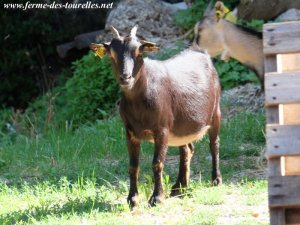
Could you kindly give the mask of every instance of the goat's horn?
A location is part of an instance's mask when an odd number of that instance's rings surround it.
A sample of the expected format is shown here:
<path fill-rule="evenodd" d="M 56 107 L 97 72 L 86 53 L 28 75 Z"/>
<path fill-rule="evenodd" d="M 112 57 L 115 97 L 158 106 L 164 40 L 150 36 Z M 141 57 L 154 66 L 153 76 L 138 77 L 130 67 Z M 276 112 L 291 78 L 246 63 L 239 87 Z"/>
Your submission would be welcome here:
<path fill-rule="evenodd" d="M 210 12 L 213 8 L 213 0 L 211 0 L 208 5 L 206 9 L 205 10 L 203 15 L 209 15 Z"/>
<path fill-rule="evenodd" d="M 138 30 L 138 25 L 136 25 L 131 29 L 130 33 L 130 37 L 135 37 L 136 36 L 137 28 Z"/>
<path fill-rule="evenodd" d="M 120 39 L 120 36 L 118 30 L 117 32 L 117 28 L 116 30 L 113 26 L 111 26 L 111 30 L 113 34 L 113 37 L 119 39 Z"/>

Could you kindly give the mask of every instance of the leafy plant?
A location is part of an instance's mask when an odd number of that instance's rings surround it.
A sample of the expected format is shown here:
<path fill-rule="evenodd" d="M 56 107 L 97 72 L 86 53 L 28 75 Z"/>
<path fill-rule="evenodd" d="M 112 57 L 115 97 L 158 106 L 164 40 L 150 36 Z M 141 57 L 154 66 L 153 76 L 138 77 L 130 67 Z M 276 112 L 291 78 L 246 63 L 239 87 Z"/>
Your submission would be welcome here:
<path fill-rule="evenodd" d="M 93 121 L 107 117 L 113 110 L 116 103 L 120 96 L 120 92 L 112 71 L 110 60 L 106 57 L 100 60 L 91 53 L 79 60 L 73 63 L 73 77 L 66 82 L 65 91 L 64 95 L 60 98 L 65 98 L 66 103 L 65 112 L 66 120 L 72 120 L 75 124 L 84 123 L 89 121 Z"/>
<path fill-rule="evenodd" d="M 261 32 L 262 30 L 262 29 L 264 22 L 263 20 L 259 20 L 253 19 L 250 21 L 248 21 L 240 19 L 237 21 L 237 25 L 238 24 L 242 26 L 247 27 L 254 30 Z"/>
<path fill-rule="evenodd" d="M 238 85 L 245 84 L 249 82 L 251 82 L 258 83 L 259 81 L 257 77 L 253 71 L 248 69 L 246 66 L 238 62 L 237 60 L 231 59 L 227 62 L 221 61 L 220 59 L 216 59 L 214 64 L 218 73 L 220 79 L 221 85 L 223 89 L 229 89 L 234 87 Z"/>
<path fill-rule="evenodd" d="M 110 60 L 105 56 L 101 61 L 92 54 L 88 54 L 81 59 L 73 63 L 71 75 L 69 70 L 64 70 L 61 75 L 62 79 L 60 85 L 45 94 L 38 97 L 34 102 L 30 103 L 26 110 L 23 111 L 10 109 L 2 109 L 0 112 L 0 134 L 5 136 L 15 132 L 24 135 L 34 137 L 38 135 L 46 134 L 50 128 L 67 127 L 71 129 L 87 122 L 94 122 L 99 119 L 107 118 L 115 109 L 117 100 L 120 98 L 120 92 L 112 71 Z M 66 77 L 70 78 L 65 82 Z"/>
<path fill-rule="evenodd" d="M 167 48 L 160 51 L 154 55 L 154 58 L 158 60 L 164 60 L 168 59 L 177 54 L 185 48 L 185 46 L 184 42 L 180 41 L 177 41 L 175 45 L 176 46 L 170 47 L 172 48 Z"/>
<path fill-rule="evenodd" d="M 104 27 L 107 10 L 91 10 L 88 12 L 84 10 L 20 10 L 5 9 L 1 11 L 0 20 L 0 34 L 1 38 L 0 53 L 0 73 L 1 81 L 0 90 L 1 94 L 0 99 L 0 106 L 9 107 L 13 107 L 16 109 L 24 109 L 28 107 L 28 103 L 33 101 L 40 95 L 44 94 L 48 91 L 53 88 L 56 83 L 56 76 L 65 64 L 58 56 L 56 50 L 56 46 L 65 42 L 71 41 L 75 35 Z M 23 1 L 15 0 L 11 0 L 8 4 L 19 4 Z M 41 4 L 41 0 L 31 0 L 30 3 L 37 3 Z M 62 3 L 67 1 L 62 0 L 58 0 L 54 3 Z"/>
<path fill-rule="evenodd" d="M 207 5 L 207 2 L 204 0 L 198 0 L 191 7 L 186 10 L 179 11 L 176 15 L 175 18 L 175 22 L 177 26 L 182 28 L 185 30 L 187 30 L 193 27 L 198 20 L 203 17 L 203 13 Z"/>

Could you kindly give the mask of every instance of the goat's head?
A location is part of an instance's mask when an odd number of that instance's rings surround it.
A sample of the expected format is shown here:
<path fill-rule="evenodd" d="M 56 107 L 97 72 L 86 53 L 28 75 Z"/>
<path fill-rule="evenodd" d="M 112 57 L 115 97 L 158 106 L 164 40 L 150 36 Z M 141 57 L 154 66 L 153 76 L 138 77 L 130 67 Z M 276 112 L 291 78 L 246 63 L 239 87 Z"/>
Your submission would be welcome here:
<path fill-rule="evenodd" d="M 221 1 L 217 1 L 214 8 L 211 1 L 208 6 L 204 13 L 204 16 L 202 20 L 198 22 L 195 26 L 194 33 L 195 31 L 195 37 L 194 42 L 201 48 L 206 49 L 211 56 L 215 56 L 219 54 L 223 51 L 224 45 L 224 38 L 223 34 L 227 31 L 224 28 L 222 21 L 224 17 L 230 16 L 233 21 L 235 16 L 227 9 Z"/>
<path fill-rule="evenodd" d="M 139 78 L 139 72 L 143 64 L 143 52 L 150 52 L 159 50 L 155 43 L 145 41 L 139 39 L 136 35 L 137 30 L 138 26 L 137 25 L 133 27 L 128 35 L 124 37 L 120 36 L 118 31 L 113 27 L 111 27 L 114 36 L 111 42 L 109 43 L 93 44 L 95 43 L 90 44 L 90 49 L 94 51 L 95 55 L 101 57 L 106 53 L 110 58 L 112 62 L 113 68 L 116 78 L 120 85 L 124 89 L 131 89 Z"/>

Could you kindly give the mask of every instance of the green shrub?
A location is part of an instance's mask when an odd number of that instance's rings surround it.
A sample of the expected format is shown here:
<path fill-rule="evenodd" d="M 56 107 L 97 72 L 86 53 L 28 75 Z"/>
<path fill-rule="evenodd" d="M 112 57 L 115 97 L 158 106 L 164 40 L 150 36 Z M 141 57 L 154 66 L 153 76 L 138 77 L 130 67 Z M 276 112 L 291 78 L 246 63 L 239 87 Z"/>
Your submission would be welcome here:
<path fill-rule="evenodd" d="M 30 103 L 28 107 L 25 111 L 16 113 L 13 110 L 5 109 L 0 110 L 0 135 L 4 136 L 16 133 L 33 137 L 46 134 L 49 129 L 57 128 L 71 129 L 87 122 L 94 122 L 99 119 L 107 118 L 115 109 L 116 103 L 120 96 L 120 92 L 112 71 L 110 60 L 106 57 L 100 60 L 91 53 L 72 63 L 72 77 L 69 70 L 64 70 L 61 75 L 64 80 L 66 76 L 70 78 L 66 81 L 61 79 L 60 84 L 49 92 L 38 97 L 34 102 Z"/>
<path fill-rule="evenodd" d="M 65 120 L 72 120 L 76 124 L 94 121 L 98 119 L 102 119 L 111 113 L 115 106 L 117 101 L 120 97 L 120 92 L 116 81 L 112 72 L 111 63 L 107 56 L 100 60 L 91 53 L 78 60 L 73 63 L 73 77 L 66 82 L 65 88 L 65 92 L 59 99 L 65 98 L 66 105 L 65 106 Z"/>
<path fill-rule="evenodd" d="M 204 10 L 205 10 L 207 6 L 207 2 L 204 0 L 198 0 L 191 7 L 186 10 L 182 10 L 178 12 L 177 13 L 175 16 L 175 22 L 177 26 L 184 29 L 185 30 L 187 30 L 193 27 L 198 20 L 199 22 L 200 18 L 202 18 Z"/>
<path fill-rule="evenodd" d="M 75 35 L 103 28 L 105 24 L 105 20 L 108 10 L 43 10 L 39 9 L 35 10 L 23 10 L 3 9 L 0 15 L 0 43 L 0 75 L 1 79 L 0 90 L 0 106 L 9 107 L 13 107 L 16 109 L 24 109 L 28 106 L 28 102 L 30 102 L 40 95 L 44 94 L 52 88 L 56 80 L 56 76 L 65 64 L 57 55 L 56 46 L 63 43 L 73 40 Z M 14 0 L 9 0 L 10 4 L 23 3 L 25 5 L 26 1 Z M 30 3 L 39 3 L 44 2 L 39 0 L 30 0 Z M 55 3 L 61 3 L 66 2 L 65 0 L 56 0 Z"/>
<path fill-rule="evenodd" d="M 237 21 L 237 25 L 238 24 L 242 26 L 247 27 L 251 29 L 256 30 L 260 32 L 262 32 L 262 29 L 264 22 L 263 20 L 256 20 L 254 19 L 250 21 L 248 21 L 240 19 Z"/>
<path fill-rule="evenodd" d="M 231 59 L 227 62 L 221 61 L 220 59 L 216 59 L 214 64 L 218 73 L 220 80 L 221 85 L 223 89 L 229 89 L 239 85 L 245 84 L 249 82 L 259 83 L 259 80 L 254 72 L 246 67 L 246 66 L 240 63 L 236 60 L 235 59 Z"/>
<path fill-rule="evenodd" d="M 184 42 L 180 41 L 177 41 L 173 47 L 160 50 L 159 52 L 154 55 L 154 58 L 158 60 L 164 60 L 168 59 L 172 57 L 180 52 L 185 49 L 186 46 L 185 46 Z"/>

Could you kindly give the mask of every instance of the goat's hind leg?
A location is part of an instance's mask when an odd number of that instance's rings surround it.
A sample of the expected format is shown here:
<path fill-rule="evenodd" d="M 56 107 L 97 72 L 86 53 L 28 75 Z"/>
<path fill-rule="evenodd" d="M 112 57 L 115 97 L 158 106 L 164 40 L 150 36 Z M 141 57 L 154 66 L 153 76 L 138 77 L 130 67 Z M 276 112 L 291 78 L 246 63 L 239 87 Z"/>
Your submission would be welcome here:
<path fill-rule="evenodd" d="M 218 105 L 213 116 L 212 126 L 211 127 L 209 131 L 210 146 L 210 150 L 212 158 L 212 177 L 211 177 L 213 186 L 214 185 L 218 185 L 222 183 L 222 178 L 221 173 L 219 167 L 219 135 L 221 118 L 221 114 L 219 105 Z"/>
<path fill-rule="evenodd" d="M 194 146 L 191 142 L 190 144 L 182 146 L 179 147 L 180 153 L 180 160 L 178 177 L 176 182 L 173 186 L 170 194 L 172 197 L 177 196 L 178 196 L 183 193 L 182 192 L 183 188 L 186 188 L 188 184 L 190 175 L 190 162 L 194 152 Z"/>

